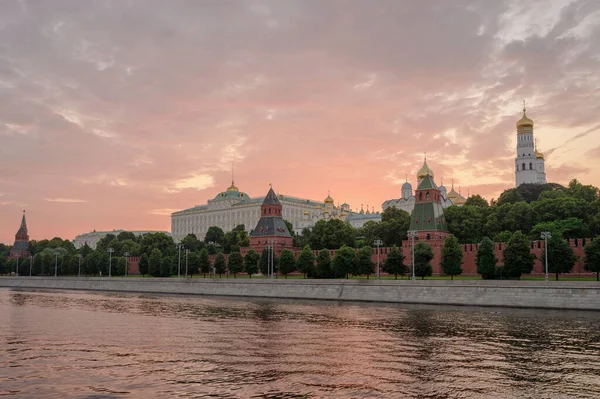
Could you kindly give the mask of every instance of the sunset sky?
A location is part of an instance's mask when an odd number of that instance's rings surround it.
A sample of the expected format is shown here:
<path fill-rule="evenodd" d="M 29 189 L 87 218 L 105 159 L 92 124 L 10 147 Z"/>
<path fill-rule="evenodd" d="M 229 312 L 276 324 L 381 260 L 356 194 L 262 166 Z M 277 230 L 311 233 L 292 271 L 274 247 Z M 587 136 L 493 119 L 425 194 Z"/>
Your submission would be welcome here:
<path fill-rule="evenodd" d="M 368 204 L 379 210 L 384 200 L 399 197 L 406 173 L 413 184 L 425 152 L 438 184 L 443 183 L 490 199 L 514 185 L 515 123 L 521 117 L 522 99 L 527 101 L 528 116 L 534 120 L 539 149 L 546 154 L 547 181 L 565 184 L 574 177 L 600 187 L 600 1 L 531 1 L 223 0 L 162 0 L 32 1 L 0 0 L 0 242 L 12 244 L 25 208 L 31 239 L 74 236 L 94 229 L 171 230 L 169 213 L 203 203 L 231 185 L 231 164 L 235 161 L 235 184 L 252 197 L 265 195 L 271 182 L 276 192 L 322 201 L 329 190 L 336 203 L 348 202 L 354 210 Z"/>

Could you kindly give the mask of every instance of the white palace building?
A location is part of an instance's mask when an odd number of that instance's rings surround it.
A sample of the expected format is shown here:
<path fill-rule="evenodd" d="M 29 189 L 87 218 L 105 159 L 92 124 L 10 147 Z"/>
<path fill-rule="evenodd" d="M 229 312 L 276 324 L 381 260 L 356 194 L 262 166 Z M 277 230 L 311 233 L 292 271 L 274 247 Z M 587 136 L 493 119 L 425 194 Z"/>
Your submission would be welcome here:
<path fill-rule="evenodd" d="M 232 180 L 231 186 L 208 201 L 206 205 L 202 205 L 176 212 L 171 214 L 171 232 L 175 241 L 179 241 L 189 234 L 194 234 L 200 239 L 204 238 L 209 227 L 217 226 L 226 232 L 230 231 L 238 225 L 243 224 L 248 232 L 254 228 L 260 218 L 260 208 L 265 197 L 252 198 L 238 189 Z M 335 207 L 333 198 L 329 195 L 325 198 L 323 202 L 279 194 L 278 198 L 283 208 L 281 217 L 292 223 L 294 232 L 299 233 L 305 228 L 311 228 L 320 220 L 340 219 L 347 221 L 354 227 L 362 227 L 367 221 L 381 221 L 381 213 L 361 210 L 357 212 L 351 210 L 349 205 L 345 203 Z"/>

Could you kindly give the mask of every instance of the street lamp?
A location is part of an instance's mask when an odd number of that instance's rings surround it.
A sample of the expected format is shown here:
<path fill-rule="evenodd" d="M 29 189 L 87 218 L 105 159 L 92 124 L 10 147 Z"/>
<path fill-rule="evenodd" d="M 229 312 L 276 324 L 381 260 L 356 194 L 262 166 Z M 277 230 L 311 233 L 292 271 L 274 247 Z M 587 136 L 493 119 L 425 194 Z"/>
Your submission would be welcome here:
<path fill-rule="evenodd" d="M 181 249 L 185 246 L 182 244 L 177 244 L 178 250 L 178 278 L 180 278 L 181 262 Z"/>
<path fill-rule="evenodd" d="M 109 258 L 109 277 L 111 277 L 111 266 L 112 254 L 114 251 L 114 249 L 112 248 L 108 248 Z"/>
<path fill-rule="evenodd" d="M 374 241 L 374 244 L 377 248 L 377 280 L 380 280 L 380 246 L 383 245 L 383 241 L 379 239 L 378 239 Z"/>
<path fill-rule="evenodd" d="M 128 273 L 128 258 L 130 255 L 129 251 L 124 253 L 125 261 L 125 277 L 127 277 Z"/>
<path fill-rule="evenodd" d="M 411 238 L 412 242 L 412 280 L 414 281 L 416 280 L 415 273 L 415 265 L 414 246 L 414 240 L 418 235 L 418 231 L 414 230 L 410 230 L 409 232 L 408 230 L 408 237 Z"/>
<path fill-rule="evenodd" d="M 30 271 L 29 275 L 31 278 L 32 274 L 32 266 L 35 255 L 31 256 L 30 257 Z"/>
<path fill-rule="evenodd" d="M 188 255 L 190 251 L 190 249 L 185 249 L 185 266 L 186 264 L 185 273 L 185 277 L 187 280 L 188 274 Z"/>
<path fill-rule="evenodd" d="M 78 273 L 78 277 L 80 277 L 81 271 L 81 263 L 83 255 L 82 254 L 78 254 L 79 262 Z"/>
<path fill-rule="evenodd" d="M 544 244 L 545 254 L 545 281 L 549 281 L 548 270 L 548 248 L 547 250 L 548 244 L 548 239 L 552 237 L 551 232 L 547 231 L 545 231 L 541 233 L 541 238 L 545 240 L 545 246 Z"/>

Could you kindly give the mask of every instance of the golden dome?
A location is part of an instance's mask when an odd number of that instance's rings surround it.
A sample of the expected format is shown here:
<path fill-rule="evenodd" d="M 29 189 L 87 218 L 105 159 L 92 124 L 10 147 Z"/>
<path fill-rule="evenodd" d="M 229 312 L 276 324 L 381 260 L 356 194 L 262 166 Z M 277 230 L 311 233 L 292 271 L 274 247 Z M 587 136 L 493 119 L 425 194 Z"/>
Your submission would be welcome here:
<path fill-rule="evenodd" d="M 446 197 L 454 203 L 459 196 L 459 194 L 455 191 L 453 185 L 450 191 L 451 192 L 448 192 Z"/>
<path fill-rule="evenodd" d="M 344 211 L 343 210 L 340 214 L 341 217 L 343 217 L 347 216 L 347 213 Z"/>
<path fill-rule="evenodd" d="M 334 204 L 334 201 L 332 197 L 331 197 L 329 193 L 328 192 L 328 196 L 325 198 L 324 203 L 327 204 Z"/>
<path fill-rule="evenodd" d="M 517 129 L 521 127 L 532 127 L 534 126 L 534 122 L 526 116 L 526 110 L 527 109 L 523 108 L 523 115 L 521 119 L 517 121 L 516 125 Z"/>
<path fill-rule="evenodd" d="M 303 215 L 304 214 L 306 216 L 310 215 L 309 211 L 304 211 Z"/>
<path fill-rule="evenodd" d="M 234 191 L 239 191 L 239 189 L 235 186 L 233 180 L 232 183 L 230 187 L 225 191 L 229 192 Z"/>
<path fill-rule="evenodd" d="M 417 173 L 417 178 L 418 180 L 422 180 L 424 178 L 429 174 L 432 178 L 434 177 L 434 173 L 433 172 L 429 167 L 427 163 L 426 158 L 422 167 Z"/>
<path fill-rule="evenodd" d="M 458 196 L 453 202 L 454 205 L 464 205 L 466 203 L 466 199 L 460 194 L 458 194 Z"/>
<path fill-rule="evenodd" d="M 536 150 L 538 149 L 535 149 L 534 154 L 537 160 L 538 159 L 544 160 L 544 154 L 539 152 L 539 151 Z"/>

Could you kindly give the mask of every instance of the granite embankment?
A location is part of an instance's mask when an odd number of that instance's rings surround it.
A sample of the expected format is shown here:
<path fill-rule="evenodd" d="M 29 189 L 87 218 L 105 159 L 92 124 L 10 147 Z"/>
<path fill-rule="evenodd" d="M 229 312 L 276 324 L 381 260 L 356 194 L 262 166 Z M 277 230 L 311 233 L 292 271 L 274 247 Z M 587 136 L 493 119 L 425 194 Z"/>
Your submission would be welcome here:
<path fill-rule="evenodd" d="M 404 280 L 306 280 L 224 279 L 126 278 L 31 277 L 16 277 L 0 277 L 0 287 L 70 290 L 88 290 L 172 294 L 212 295 L 281 298 L 357 301 L 432 304 L 491 306 L 559 309 L 600 310 L 600 283 L 591 281 L 580 282 L 576 281 L 523 281 L 441 280 L 410 281 Z"/>

